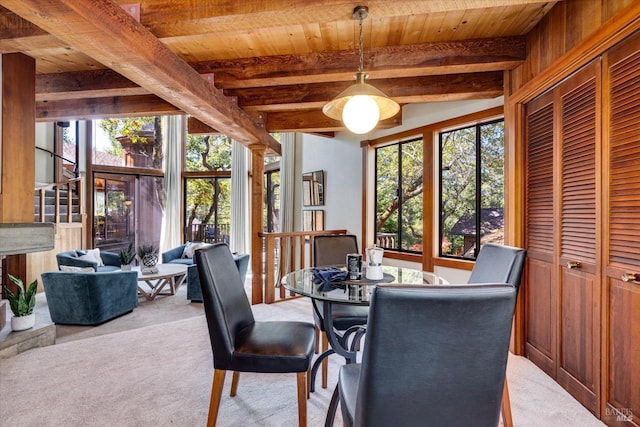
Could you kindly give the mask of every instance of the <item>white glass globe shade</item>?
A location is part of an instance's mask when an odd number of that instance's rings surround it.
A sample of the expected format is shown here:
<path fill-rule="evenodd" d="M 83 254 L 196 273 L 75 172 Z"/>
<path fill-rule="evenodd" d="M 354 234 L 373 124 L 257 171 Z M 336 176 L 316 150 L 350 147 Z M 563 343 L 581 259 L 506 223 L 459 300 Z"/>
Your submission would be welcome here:
<path fill-rule="evenodd" d="M 350 98 L 346 103 L 343 110 L 342 117 L 345 126 L 352 132 L 356 134 L 363 134 L 372 130 L 378 123 L 380 115 L 379 107 L 373 98 L 367 95 L 357 95 Z"/>

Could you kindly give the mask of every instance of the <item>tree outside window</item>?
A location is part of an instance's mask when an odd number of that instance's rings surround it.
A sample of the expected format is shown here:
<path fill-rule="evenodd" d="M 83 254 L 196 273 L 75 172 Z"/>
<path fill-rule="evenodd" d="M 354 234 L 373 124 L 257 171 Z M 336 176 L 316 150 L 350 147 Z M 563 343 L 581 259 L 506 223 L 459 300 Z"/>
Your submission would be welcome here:
<path fill-rule="evenodd" d="M 504 243 L 504 121 L 500 120 L 454 130 L 439 133 L 440 162 L 440 256 L 475 259 L 482 244 L 487 242 Z"/>
<path fill-rule="evenodd" d="M 423 142 L 422 138 L 412 140 L 381 147 L 376 149 L 376 233 L 375 240 L 377 245 L 384 248 L 405 252 L 421 253 L 423 242 L 422 216 L 423 212 L 422 196 L 423 184 Z"/>
<path fill-rule="evenodd" d="M 188 135 L 187 140 L 185 170 L 189 173 L 201 173 L 200 176 L 190 176 L 185 179 L 185 217 L 186 221 L 185 234 L 185 241 L 229 242 L 230 232 L 231 204 L 231 181 L 230 177 L 232 140 L 225 135 Z"/>

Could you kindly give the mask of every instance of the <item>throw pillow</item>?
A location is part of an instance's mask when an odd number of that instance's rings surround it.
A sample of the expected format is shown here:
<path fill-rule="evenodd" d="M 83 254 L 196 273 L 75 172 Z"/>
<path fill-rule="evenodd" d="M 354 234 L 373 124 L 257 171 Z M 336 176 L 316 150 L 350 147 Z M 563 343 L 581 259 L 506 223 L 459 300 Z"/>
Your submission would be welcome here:
<path fill-rule="evenodd" d="M 185 252 L 186 258 L 192 258 L 196 250 L 210 246 L 212 245 L 207 243 L 201 242 L 195 242 L 191 244 L 186 248 L 185 247 Z"/>
<path fill-rule="evenodd" d="M 189 248 L 192 244 L 192 242 L 187 242 L 183 250 L 182 258 L 190 258 L 193 256 L 188 256 L 190 252 Z"/>
<path fill-rule="evenodd" d="M 63 265 L 59 267 L 61 271 L 70 272 L 94 272 L 94 270 L 92 267 L 88 267 L 70 266 Z"/>
<path fill-rule="evenodd" d="M 87 255 L 90 255 L 94 257 L 94 260 L 98 262 L 98 266 L 104 266 L 103 260 L 102 259 L 100 255 L 100 249 L 98 248 L 94 248 L 96 249 L 87 250 Z"/>

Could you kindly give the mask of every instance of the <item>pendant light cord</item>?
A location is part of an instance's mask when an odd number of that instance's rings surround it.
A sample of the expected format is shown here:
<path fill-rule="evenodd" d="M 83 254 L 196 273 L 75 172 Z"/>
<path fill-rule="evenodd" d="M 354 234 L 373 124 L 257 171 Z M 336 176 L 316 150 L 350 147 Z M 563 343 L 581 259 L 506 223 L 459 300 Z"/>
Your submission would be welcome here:
<path fill-rule="evenodd" d="M 365 72 L 363 70 L 363 17 L 361 13 L 359 16 L 359 72 L 361 73 Z"/>

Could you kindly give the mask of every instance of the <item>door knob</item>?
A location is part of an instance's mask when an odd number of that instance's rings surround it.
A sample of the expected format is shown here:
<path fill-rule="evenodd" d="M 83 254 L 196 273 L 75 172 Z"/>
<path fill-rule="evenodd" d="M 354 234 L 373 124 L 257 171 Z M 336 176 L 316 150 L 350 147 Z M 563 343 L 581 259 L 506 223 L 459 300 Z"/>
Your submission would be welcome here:
<path fill-rule="evenodd" d="M 622 274 L 622 280 L 626 282 L 633 282 L 640 281 L 640 274 L 631 272 L 627 272 Z"/>
<path fill-rule="evenodd" d="M 572 262 L 567 262 L 567 268 L 570 269 L 578 269 L 581 267 L 581 263 L 576 261 L 570 261 Z"/>

